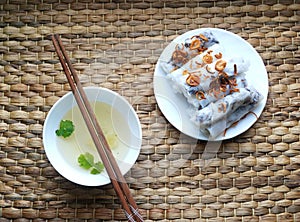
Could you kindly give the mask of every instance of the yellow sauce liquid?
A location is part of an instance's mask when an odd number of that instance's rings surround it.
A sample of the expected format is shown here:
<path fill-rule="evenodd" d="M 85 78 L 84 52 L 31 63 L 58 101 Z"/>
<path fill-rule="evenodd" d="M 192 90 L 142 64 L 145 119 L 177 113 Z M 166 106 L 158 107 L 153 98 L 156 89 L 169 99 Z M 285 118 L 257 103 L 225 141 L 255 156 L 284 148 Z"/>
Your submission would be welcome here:
<path fill-rule="evenodd" d="M 91 104 L 99 124 L 105 136 L 116 159 L 122 160 L 127 150 L 129 149 L 128 144 L 130 144 L 130 130 L 128 124 L 123 116 L 116 110 L 109 105 L 105 103 L 101 102 L 92 102 Z M 70 137 L 65 138 L 61 137 L 57 137 L 57 145 L 62 155 L 68 163 L 75 167 L 80 168 L 77 161 L 78 155 L 88 152 L 95 156 L 95 162 L 101 161 L 98 152 L 90 135 L 87 127 L 80 111 L 77 105 L 76 105 L 66 113 L 62 120 L 71 120 L 75 126 L 75 130 Z"/>

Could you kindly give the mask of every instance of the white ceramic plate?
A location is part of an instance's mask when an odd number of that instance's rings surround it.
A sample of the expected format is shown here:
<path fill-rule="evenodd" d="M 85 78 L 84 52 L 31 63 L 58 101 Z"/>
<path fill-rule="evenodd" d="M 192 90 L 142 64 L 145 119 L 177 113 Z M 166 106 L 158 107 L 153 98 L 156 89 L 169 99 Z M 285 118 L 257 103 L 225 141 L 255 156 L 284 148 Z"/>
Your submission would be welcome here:
<path fill-rule="evenodd" d="M 55 132 L 59 127 L 60 121 L 66 117 L 72 108 L 78 106 L 71 92 L 69 92 L 56 102 L 49 112 L 44 123 L 43 138 L 44 149 L 48 158 L 53 166 L 62 176 L 75 183 L 88 186 L 98 186 L 110 183 L 110 179 L 105 171 L 97 175 L 93 175 L 87 170 L 80 167 L 77 161 L 78 156 L 84 152 L 88 152 L 94 155 L 95 159 L 100 160 L 98 153 L 91 139 L 90 135 L 86 136 L 87 128 L 80 113 L 78 107 L 76 113 L 71 112 L 75 117 L 72 121 L 74 122 L 76 134 L 72 134 L 70 138 L 63 139 L 62 137 L 58 137 Z M 115 133 L 119 136 L 117 146 L 111 150 L 115 157 L 123 175 L 130 169 L 135 162 L 139 154 L 142 140 L 142 133 L 139 119 L 131 105 L 120 95 L 108 89 L 96 87 L 85 87 L 85 91 L 90 101 L 96 101 L 105 103 L 112 107 L 114 111 L 109 113 L 108 119 L 110 120 Z M 94 111 L 97 115 L 101 115 L 104 111 L 94 106 Z"/>
<path fill-rule="evenodd" d="M 202 140 L 211 140 L 207 136 L 201 133 L 200 131 L 190 119 L 187 111 L 188 109 L 188 104 L 185 97 L 175 92 L 161 67 L 161 61 L 169 61 L 172 53 L 175 47 L 178 43 L 183 43 L 185 39 L 189 38 L 206 30 L 210 30 L 218 40 L 221 46 L 228 55 L 240 55 L 250 60 L 250 67 L 246 74 L 246 78 L 249 84 L 254 85 L 257 90 L 265 97 L 253 111 L 259 118 L 266 104 L 268 92 L 268 77 L 266 69 L 261 57 L 253 47 L 246 41 L 237 35 L 221 29 L 213 28 L 204 28 L 189 31 L 175 38 L 163 51 L 156 65 L 154 76 L 154 91 L 157 102 L 160 109 L 167 119 L 172 125 L 183 133 L 194 138 Z M 213 140 L 224 140 L 232 138 L 244 132 L 252 126 L 258 119 L 253 115 L 248 115 L 235 126 L 232 126 L 227 130 L 225 136 L 221 135 Z"/>

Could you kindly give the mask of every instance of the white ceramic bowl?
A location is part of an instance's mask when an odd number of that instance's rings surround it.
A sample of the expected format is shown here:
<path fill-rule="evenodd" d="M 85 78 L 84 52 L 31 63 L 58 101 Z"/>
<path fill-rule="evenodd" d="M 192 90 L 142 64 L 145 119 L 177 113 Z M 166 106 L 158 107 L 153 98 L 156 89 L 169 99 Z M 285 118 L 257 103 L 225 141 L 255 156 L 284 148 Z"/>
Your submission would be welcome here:
<path fill-rule="evenodd" d="M 78 184 L 88 186 L 98 186 L 110 183 L 110 179 L 105 170 L 100 174 L 95 175 L 91 174 L 89 170 L 84 169 L 79 166 L 77 159 L 80 154 L 87 152 L 91 153 L 95 157 L 95 161 L 101 160 L 96 149 L 81 115 L 72 92 L 69 92 L 56 102 L 49 112 L 44 123 L 43 138 L 44 149 L 49 160 L 58 173 L 67 179 Z M 142 141 L 142 133 L 140 123 L 137 115 L 131 105 L 120 95 L 108 89 L 97 87 L 85 87 L 84 89 L 90 101 L 98 119 L 101 127 L 104 132 L 108 132 L 110 136 L 112 131 L 117 137 L 112 148 L 112 151 L 115 157 L 123 175 L 128 172 L 135 162 L 139 154 Z M 60 121 L 67 119 L 72 120 L 75 126 L 75 131 L 69 138 L 58 137 L 55 132 L 59 127 Z M 96 101 L 98 105 L 93 105 Z M 100 107 L 99 102 L 102 104 Z"/>

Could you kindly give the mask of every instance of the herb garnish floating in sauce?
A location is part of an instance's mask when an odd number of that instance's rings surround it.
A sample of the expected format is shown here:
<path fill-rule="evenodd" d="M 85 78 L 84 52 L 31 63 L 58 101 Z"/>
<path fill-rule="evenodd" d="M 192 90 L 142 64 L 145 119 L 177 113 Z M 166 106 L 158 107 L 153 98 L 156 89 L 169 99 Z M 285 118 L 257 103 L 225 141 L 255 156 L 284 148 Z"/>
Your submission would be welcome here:
<path fill-rule="evenodd" d="M 57 136 L 61 136 L 65 138 L 69 137 L 74 131 L 75 130 L 75 126 L 74 126 L 72 121 L 70 120 L 61 120 L 59 127 L 60 128 L 55 131 L 55 132 Z"/>
<path fill-rule="evenodd" d="M 90 173 L 93 174 L 99 174 L 103 171 L 104 167 L 103 163 L 99 162 L 101 161 L 95 162 L 94 161 L 94 156 L 91 154 L 87 152 L 83 154 L 81 154 L 78 158 L 78 160 L 79 166 L 87 170 L 90 170 Z"/>
<path fill-rule="evenodd" d="M 103 171 L 104 167 L 103 163 L 99 161 L 97 162 L 94 161 L 94 156 L 91 154 L 87 152 L 83 154 L 80 154 L 77 160 L 78 163 L 80 167 L 84 168 L 82 169 L 90 170 L 90 173 L 96 175 L 94 174 L 99 174 Z M 58 128 L 55 132 L 57 136 L 61 136 L 65 138 L 66 138 L 72 135 L 72 134 L 75 130 L 75 127 L 72 121 L 70 120 L 62 120 L 60 121 L 59 130 Z"/>

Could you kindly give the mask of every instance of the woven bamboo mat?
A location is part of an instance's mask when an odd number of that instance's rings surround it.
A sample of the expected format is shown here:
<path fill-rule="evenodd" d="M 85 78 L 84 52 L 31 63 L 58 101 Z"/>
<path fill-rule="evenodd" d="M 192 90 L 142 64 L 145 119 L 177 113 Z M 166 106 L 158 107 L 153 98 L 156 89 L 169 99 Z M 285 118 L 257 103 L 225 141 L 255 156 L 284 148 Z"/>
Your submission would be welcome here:
<path fill-rule="evenodd" d="M 300 221 L 300 129 L 299 125 L 300 87 L 300 5 L 298 0 L 192 1 L 120 0 L 116 1 L 102 0 L 41 0 L 0 0 L 0 214 L 0 222 L 17 221 L 112 221 L 126 220 L 111 184 L 101 187 L 86 187 L 74 184 L 60 176 L 50 164 L 45 154 L 42 142 L 43 123 L 48 111 L 57 100 L 70 90 L 49 38 L 52 33 L 60 34 L 84 85 L 94 85 L 109 88 L 123 95 L 133 106 L 141 121 L 143 133 L 143 145 L 137 161 L 126 178 L 145 219 L 149 221 L 208 221 L 212 222 L 261 221 L 267 222 L 282 221 Z M 248 131 L 237 137 L 223 143 L 215 158 L 206 161 L 202 158 L 206 143 L 202 141 L 195 141 L 183 135 L 170 125 L 158 108 L 153 92 L 153 75 L 156 62 L 164 47 L 177 36 L 189 30 L 203 27 L 215 27 L 225 29 L 243 37 L 259 52 L 266 66 L 269 77 L 269 97 L 262 116 Z"/>

